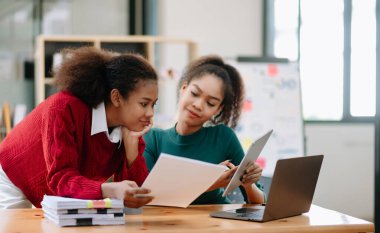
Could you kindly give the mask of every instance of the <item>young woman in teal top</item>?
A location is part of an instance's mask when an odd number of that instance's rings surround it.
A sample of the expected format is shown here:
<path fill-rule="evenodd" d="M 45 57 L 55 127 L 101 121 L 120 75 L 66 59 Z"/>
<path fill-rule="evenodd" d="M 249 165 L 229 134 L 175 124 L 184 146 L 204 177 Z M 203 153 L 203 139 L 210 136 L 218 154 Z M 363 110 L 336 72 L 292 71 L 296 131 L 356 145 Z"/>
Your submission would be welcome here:
<path fill-rule="evenodd" d="M 166 130 L 158 129 L 151 129 L 144 137 L 146 144 L 144 155 L 149 170 L 151 170 L 162 152 L 170 154 L 217 164 L 221 163 L 231 167 L 208 190 L 195 200 L 192 204 L 221 204 L 230 203 L 229 199 L 222 196 L 223 190 L 227 185 L 236 169 L 235 164 L 240 164 L 244 154 L 242 147 L 232 128 L 236 126 L 241 113 L 244 91 L 243 82 L 239 73 L 235 68 L 227 64 L 218 56 L 206 56 L 198 59 L 189 64 L 181 78 L 179 87 L 178 120 L 174 127 Z M 262 170 L 257 163 L 252 163 L 247 166 L 245 175 L 243 175 L 241 188 L 247 203 L 264 203 L 264 193 L 256 182 L 260 179 Z"/>

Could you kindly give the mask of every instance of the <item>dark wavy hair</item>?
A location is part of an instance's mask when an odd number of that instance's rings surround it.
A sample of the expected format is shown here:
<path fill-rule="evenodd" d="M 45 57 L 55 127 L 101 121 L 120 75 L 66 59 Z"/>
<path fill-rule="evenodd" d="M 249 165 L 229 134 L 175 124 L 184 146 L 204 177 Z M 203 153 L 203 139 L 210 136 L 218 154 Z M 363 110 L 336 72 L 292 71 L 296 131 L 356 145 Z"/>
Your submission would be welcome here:
<path fill-rule="evenodd" d="M 192 62 L 186 67 L 179 83 L 179 89 L 184 83 L 190 84 L 192 80 L 200 78 L 205 75 L 211 74 L 222 80 L 224 84 L 224 98 L 222 102 L 223 108 L 220 113 L 211 119 L 210 123 L 215 125 L 218 124 L 223 123 L 235 129 L 241 114 L 241 111 L 244 98 L 244 85 L 240 73 L 232 66 L 225 63 L 221 57 L 214 55 L 210 55 L 208 56 L 204 56 L 197 59 Z"/>
<path fill-rule="evenodd" d="M 59 90 L 69 91 L 90 106 L 95 107 L 103 101 L 107 103 L 110 101 L 110 93 L 112 89 L 117 89 L 126 100 L 130 93 L 135 89 L 138 82 L 142 80 L 157 80 L 158 78 L 156 71 L 146 59 L 139 55 L 135 54 L 117 54 L 110 51 L 103 50 L 92 47 L 81 47 L 76 49 L 68 48 L 61 50 L 64 59 L 62 63 L 54 72 L 56 80 L 55 84 Z"/>

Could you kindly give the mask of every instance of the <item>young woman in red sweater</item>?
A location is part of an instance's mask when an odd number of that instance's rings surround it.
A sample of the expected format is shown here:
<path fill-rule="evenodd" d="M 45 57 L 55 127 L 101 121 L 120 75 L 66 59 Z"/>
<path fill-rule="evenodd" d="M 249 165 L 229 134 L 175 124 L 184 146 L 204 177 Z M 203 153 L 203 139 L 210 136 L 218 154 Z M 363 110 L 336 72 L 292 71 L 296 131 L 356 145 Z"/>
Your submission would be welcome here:
<path fill-rule="evenodd" d="M 140 207 L 151 201 L 151 197 L 135 198 L 134 194 L 150 193 L 148 189 L 140 188 L 148 173 L 142 154 L 146 145 L 141 136 L 149 130 L 158 94 L 157 75 L 153 67 L 141 56 L 129 54 L 119 55 L 89 47 L 63 50 L 65 59 L 55 74 L 59 92 L 51 96 L 39 105 L 21 122 L 16 126 L 0 145 L 0 208 L 13 208 L 40 207 L 44 194 L 85 199 L 115 198 L 123 199 L 126 207 Z M 105 182 L 112 177 L 114 182 Z"/>

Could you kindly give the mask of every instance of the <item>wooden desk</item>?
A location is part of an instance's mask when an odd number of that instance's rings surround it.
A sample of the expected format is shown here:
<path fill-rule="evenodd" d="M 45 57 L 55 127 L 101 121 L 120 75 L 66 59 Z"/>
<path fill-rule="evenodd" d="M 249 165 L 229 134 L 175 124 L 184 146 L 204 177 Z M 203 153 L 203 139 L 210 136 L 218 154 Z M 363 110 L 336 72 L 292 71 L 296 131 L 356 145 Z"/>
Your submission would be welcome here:
<path fill-rule="evenodd" d="M 66 232 L 75 233 L 109 232 L 116 233 L 121 232 L 125 233 L 138 232 L 197 232 L 247 232 L 251 233 L 272 232 L 327 232 L 331 233 L 338 232 L 374 232 L 374 224 L 369 222 L 346 215 L 316 206 L 312 206 L 310 212 L 306 214 L 294 217 L 262 223 L 258 223 L 242 221 L 213 218 L 209 217 L 209 212 L 218 210 L 239 208 L 241 205 L 231 204 L 233 205 L 220 205 L 192 206 L 186 209 L 179 208 L 159 207 L 144 207 L 143 214 L 137 215 L 126 215 L 126 224 L 117 226 L 64 227 L 62 229 L 43 217 L 43 210 L 37 209 L 0 210 L 0 232 L 9 232 L 30 233 L 43 232 L 47 233 Z"/>

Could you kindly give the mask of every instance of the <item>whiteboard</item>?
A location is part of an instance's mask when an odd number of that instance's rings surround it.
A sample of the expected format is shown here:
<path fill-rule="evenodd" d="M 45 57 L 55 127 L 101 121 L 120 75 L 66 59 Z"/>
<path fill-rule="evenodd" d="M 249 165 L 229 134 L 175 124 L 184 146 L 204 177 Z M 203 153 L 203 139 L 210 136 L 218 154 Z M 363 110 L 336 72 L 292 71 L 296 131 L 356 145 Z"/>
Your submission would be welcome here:
<path fill-rule="evenodd" d="M 273 63 L 249 62 L 243 62 L 229 61 L 230 64 L 236 67 L 241 74 L 243 78 L 245 86 L 245 99 L 241 116 L 239 123 L 235 131 L 244 149 L 247 151 L 249 144 L 272 128 L 274 130 L 272 135 L 257 161 L 262 166 L 263 170 L 262 175 L 272 177 L 276 162 L 279 158 L 286 158 L 304 155 L 304 130 L 301 105 L 301 92 L 298 63 L 291 62 Z"/>

